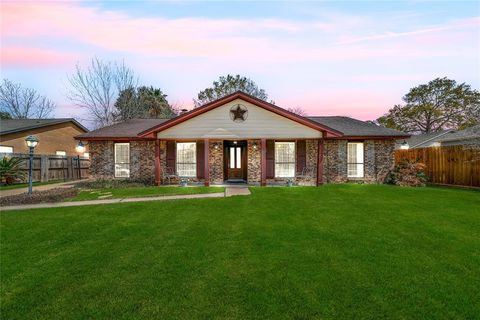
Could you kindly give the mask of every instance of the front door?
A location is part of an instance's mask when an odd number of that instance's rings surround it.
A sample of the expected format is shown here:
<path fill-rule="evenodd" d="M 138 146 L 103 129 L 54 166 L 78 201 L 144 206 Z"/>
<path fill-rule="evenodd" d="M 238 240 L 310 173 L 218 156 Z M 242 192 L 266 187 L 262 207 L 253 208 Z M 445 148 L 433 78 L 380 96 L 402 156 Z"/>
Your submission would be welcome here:
<path fill-rule="evenodd" d="M 246 180 L 246 141 L 225 141 L 225 166 L 226 170 L 225 174 L 226 176 L 226 180 L 237 181 Z"/>

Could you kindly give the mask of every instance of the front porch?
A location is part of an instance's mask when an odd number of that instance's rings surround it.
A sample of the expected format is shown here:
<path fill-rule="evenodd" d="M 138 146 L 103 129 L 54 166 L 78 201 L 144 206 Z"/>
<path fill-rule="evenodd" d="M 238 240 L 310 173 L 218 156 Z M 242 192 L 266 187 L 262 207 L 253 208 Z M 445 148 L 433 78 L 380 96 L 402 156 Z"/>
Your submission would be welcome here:
<path fill-rule="evenodd" d="M 155 185 L 170 184 L 178 184 L 182 180 L 188 180 L 188 184 L 217 185 L 285 185 L 289 181 L 301 185 L 318 185 L 323 183 L 324 153 L 324 139 L 245 139 L 241 140 L 233 139 L 217 139 L 165 140 L 157 139 L 155 143 Z"/>

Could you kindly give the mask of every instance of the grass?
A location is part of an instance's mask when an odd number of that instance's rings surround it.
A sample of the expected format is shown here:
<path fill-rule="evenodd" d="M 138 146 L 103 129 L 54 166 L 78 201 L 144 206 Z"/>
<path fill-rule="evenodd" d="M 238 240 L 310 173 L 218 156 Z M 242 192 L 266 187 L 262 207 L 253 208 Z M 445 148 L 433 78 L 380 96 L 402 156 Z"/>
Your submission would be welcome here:
<path fill-rule="evenodd" d="M 7 185 L 0 185 L 0 191 L 7 190 L 22 188 L 26 188 L 28 187 L 28 183 L 15 183 L 17 184 Z M 43 182 L 37 181 L 39 182 L 33 182 L 33 187 L 57 183 L 64 182 L 64 180 L 52 180 L 47 182 Z"/>
<path fill-rule="evenodd" d="M 480 314 L 480 192 L 434 188 L 407 188 L 371 185 L 329 185 L 318 188 L 252 188 L 252 196 L 225 198 L 151 202 L 1 212 L 1 311 L 3 319 L 153 319 L 205 319 L 218 318 L 241 319 L 474 319 Z"/>
<path fill-rule="evenodd" d="M 225 188 L 221 187 L 188 187 L 166 186 L 164 187 L 140 187 L 118 188 L 105 188 L 90 190 L 83 190 L 76 196 L 65 200 L 68 201 L 95 200 L 104 196 L 108 199 L 115 198 L 140 197 L 156 196 L 175 195 L 200 194 L 211 193 L 224 192 Z"/>

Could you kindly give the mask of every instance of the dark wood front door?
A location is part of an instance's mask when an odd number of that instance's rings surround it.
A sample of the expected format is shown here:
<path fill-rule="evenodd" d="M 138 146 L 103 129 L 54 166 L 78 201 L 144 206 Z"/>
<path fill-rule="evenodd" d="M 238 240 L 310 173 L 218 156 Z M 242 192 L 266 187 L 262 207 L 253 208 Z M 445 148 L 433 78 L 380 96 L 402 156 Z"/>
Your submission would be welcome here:
<path fill-rule="evenodd" d="M 246 141 L 225 141 L 224 145 L 225 145 L 224 155 L 226 172 L 225 173 L 225 179 L 235 181 L 246 180 L 246 161 L 247 157 L 246 150 Z"/>

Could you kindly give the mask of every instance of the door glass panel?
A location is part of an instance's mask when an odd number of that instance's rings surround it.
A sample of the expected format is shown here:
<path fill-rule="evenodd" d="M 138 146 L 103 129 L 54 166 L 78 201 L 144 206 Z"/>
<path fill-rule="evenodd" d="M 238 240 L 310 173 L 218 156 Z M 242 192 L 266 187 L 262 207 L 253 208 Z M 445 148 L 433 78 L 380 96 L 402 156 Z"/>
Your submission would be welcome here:
<path fill-rule="evenodd" d="M 236 168 L 239 169 L 241 168 L 241 149 L 242 148 L 238 147 L 236 149 Z"/>
<path fill-rule="evenodd" d="M 235 147 L 230 147 L 230 168 L 235 168 Z"/>

